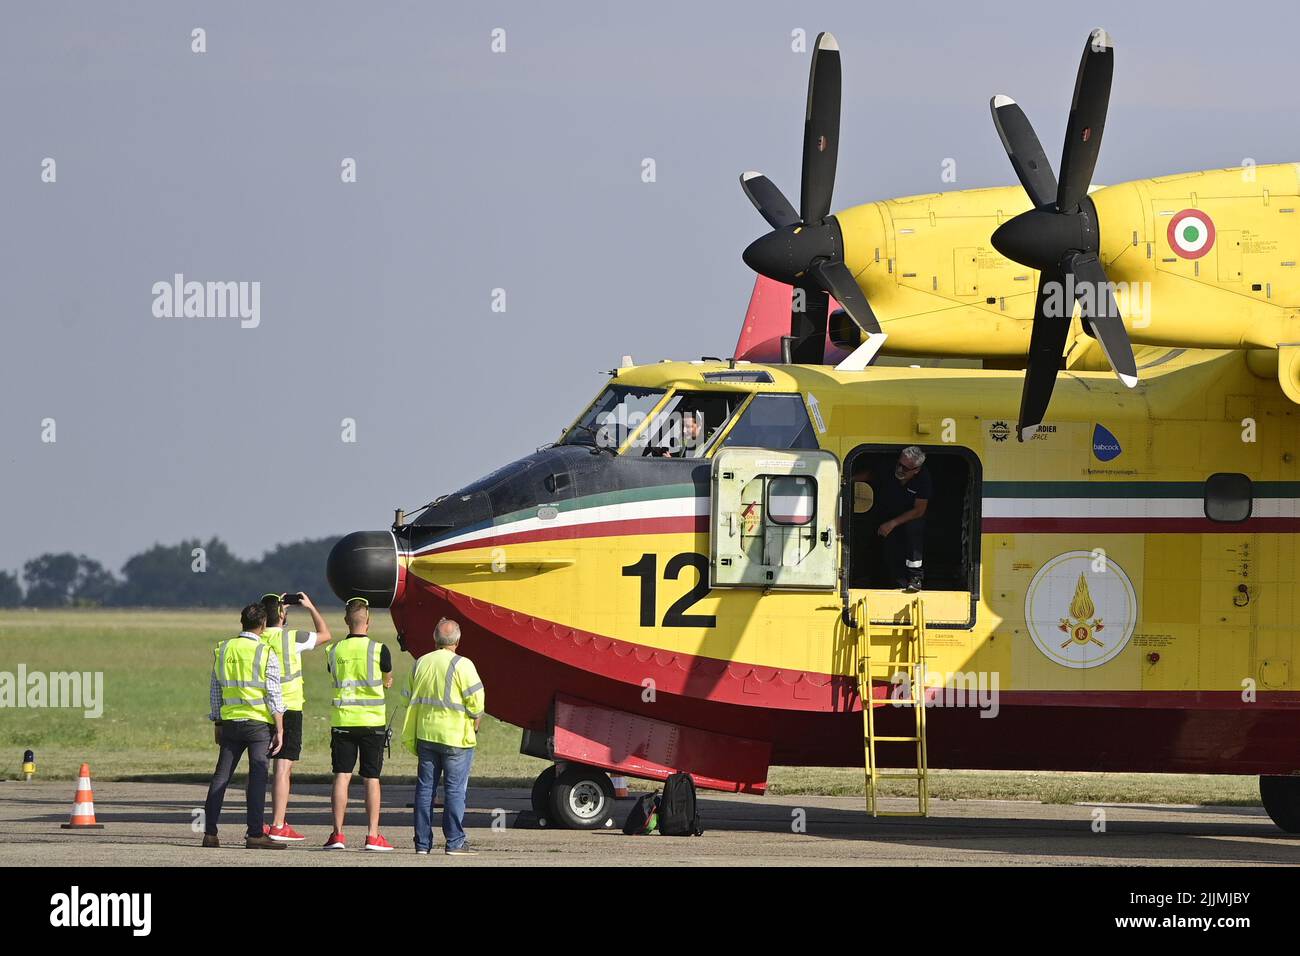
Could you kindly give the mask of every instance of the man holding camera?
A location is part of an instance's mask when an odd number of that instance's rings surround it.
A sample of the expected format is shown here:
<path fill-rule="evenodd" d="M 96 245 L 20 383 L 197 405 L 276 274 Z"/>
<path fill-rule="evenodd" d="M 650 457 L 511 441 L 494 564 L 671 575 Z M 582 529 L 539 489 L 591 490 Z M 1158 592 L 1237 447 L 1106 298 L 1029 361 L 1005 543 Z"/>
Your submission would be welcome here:
<path fill-rule="evenodd" d="M 281 687 L 285 709 L 283 716 L 283 737 L 281 749 L 275 756 L 272 779 L 272 820 L 265 831 L 272 840 L 285 843 L 302 841 L 306 838 L 287 824 L 286 816 L 293 766 L 301 757 L 303 721 L 303 709 L 305 701 L 301 654 L 324 645 L 332 639 L 328 626 L 306 593 L 291 592 L 284 594 L 266 594 L 260 599 L 266 615 L 267 625 L 262 634 L 262 642 L 275 651 L 282 666 Z M 314 630 L 306 632 L 287 628 L 287 607 L 297 603 L 311 615 Z"/>

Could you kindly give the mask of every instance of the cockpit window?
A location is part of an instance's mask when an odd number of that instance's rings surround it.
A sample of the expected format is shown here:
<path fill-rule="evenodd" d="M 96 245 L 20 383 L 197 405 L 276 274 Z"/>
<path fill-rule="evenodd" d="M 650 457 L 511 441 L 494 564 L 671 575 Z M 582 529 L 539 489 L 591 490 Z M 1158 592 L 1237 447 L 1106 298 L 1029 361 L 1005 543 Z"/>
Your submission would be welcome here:
<path fill-rule="evenodd" d="M 574 444 L 616 450 L 626 447 L 623 453 L 627 456 L 669 458 L 701 458 L 711 453 L 714 444 L 749 396 L 747 392 L 712 392 L 678 389 L 669 394 L 665 390 L 617 385 L 609 385 L 561 440 L 560 444 Z"/>
<path fill-rule="evenodd" d="M 610 449 L 615 452 L 642 423 L 667 392 L 662 389 L 640 388 L 612 384 L 602 392 L 578 422 L 574 424 L 561 440 L 560 444 L 577 444 Z"/>
<path fill-rule="evenodd" d="M 708 454 L 711 445 L 749 395 L 738 392 L 710 392 L 679 390 L 674 393 L 666 404 L 655 414 L 654 419 L 646 429 L 636 437 L 626 454 L 668 458 L 700 458 Z"/>
<path fill-rule="evenodd" d="M 764 370 L 726 370 L 728 371 L 706 372 L 701 375 L 705 383 L 758 383 L 771 384 L 773 379 L 770 373 Z"/>
<path fill-rule="evenodd" d="M 777 450 L 802 449 L 817 449 L 819 445 L 808 416 L 802 397 L 798 395 L 758 394 L 724 440 L 726 446 L 756 447 Z"/>

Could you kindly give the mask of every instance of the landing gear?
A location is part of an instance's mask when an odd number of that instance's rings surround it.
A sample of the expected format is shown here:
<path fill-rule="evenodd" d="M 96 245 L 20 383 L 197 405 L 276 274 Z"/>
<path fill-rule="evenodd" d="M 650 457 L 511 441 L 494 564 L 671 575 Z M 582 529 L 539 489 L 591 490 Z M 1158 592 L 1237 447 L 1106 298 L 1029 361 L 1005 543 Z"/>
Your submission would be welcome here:
<path fill-rule="evenodd" d="M 533 808 L 538 817 L 539 825 L 578 830 L 594 830 L 612 826 L 615 797 L 614 789 L 609 777 L 603 770 L 576 764 L 569 764 L 557 773 L 556 767 L 547 768 L 535 781 L 532 793 Z"/>
<path fill-rule="evenodd" d="M 553 765 L 542 771 L 533 783 L 531 794 L 531 805 L 539 827 L 546 827 L 551 825 L 550 795 L 555 784 L 556 774 L 556 769 Z"/>
<path fill-rule="evenodd" d="M 1300 833 L 1300 775 L 1290 776 L 1260 776 L 1260 793 L 1263 804 L 1268 814 L 1275 824 L 1288 833 Z"/>

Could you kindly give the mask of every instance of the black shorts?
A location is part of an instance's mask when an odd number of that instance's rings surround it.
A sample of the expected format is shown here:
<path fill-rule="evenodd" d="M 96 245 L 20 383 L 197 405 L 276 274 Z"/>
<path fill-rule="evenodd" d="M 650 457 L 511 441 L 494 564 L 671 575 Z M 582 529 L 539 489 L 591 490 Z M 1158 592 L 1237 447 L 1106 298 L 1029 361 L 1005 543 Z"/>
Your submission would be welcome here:
<path fill-rule="evenodd" d="M 364 778 L 380 778 L 384 755 L 386 732 L 384 728 L 362 727 L 333 727 L 331 734 L 331 746 L 332 768 L 334 773 L 353 773 L 360 753 L 360 776 Z"/>
<path fill-rule="evenodd" d="M 301 760 L 303 719 L 303 712 L 299 710 L 286 710 L 283 714 L 283 736 L 281 750 L 274 755 L 274 759 L 285 759 L 291 761 Z"/>

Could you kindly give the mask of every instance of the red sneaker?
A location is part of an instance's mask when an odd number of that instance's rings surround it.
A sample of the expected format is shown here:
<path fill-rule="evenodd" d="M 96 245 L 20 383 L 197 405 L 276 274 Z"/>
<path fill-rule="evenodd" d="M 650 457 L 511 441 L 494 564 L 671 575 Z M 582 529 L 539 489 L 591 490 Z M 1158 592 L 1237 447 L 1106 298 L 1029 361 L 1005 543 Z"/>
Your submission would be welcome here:
<path fill-rule="evenodd" d="M 324 849 L 328 850 L 341 849 L 346 849 L 346 843 L 344 835 L 340 832 L 333 832 L 324 845 Z"/>
<path fill-rule="evenodd" d="M 306 840 L 304 836 L 293 829 L 287 822 L 282 827 L 271 827 L 266 831 L 266 835 L 278 842 L 300 842 Z"/>
<path fill-rule="evenodd" d="M 364 850 L 386 852 L 394 850 L 394 847 L 388 843 L 382 835 L 367 836 Z"/>
<path fill-rule="evenodd" d="M 263 830 L 263 835 L 267 835 L 269 836 L 271 828 L 269 824 L 264 823 Z"/>

